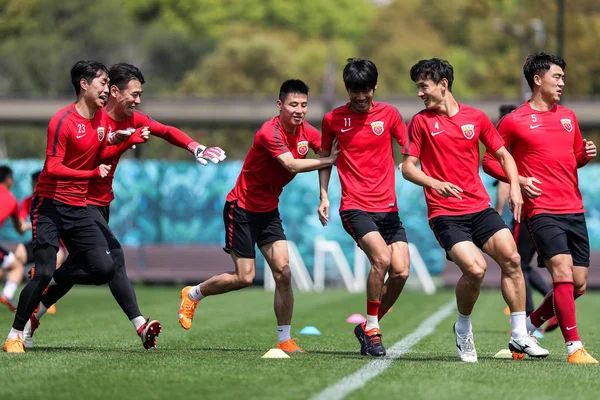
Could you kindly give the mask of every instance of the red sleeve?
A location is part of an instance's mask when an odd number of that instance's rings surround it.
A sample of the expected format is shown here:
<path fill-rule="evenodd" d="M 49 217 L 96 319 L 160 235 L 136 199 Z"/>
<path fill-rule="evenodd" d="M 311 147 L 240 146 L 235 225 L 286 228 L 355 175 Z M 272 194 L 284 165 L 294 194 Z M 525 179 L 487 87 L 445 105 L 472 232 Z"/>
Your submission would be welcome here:
<path fill-rule="evenodd" d="M 23 199 L 19 208 L 19 213 L 18 217 L 25 220 L 28 219 L 30 211 L 31 205 L 31 197 L 27 197 Z"/>
<path fill-rule="evenodd" d="M 480 119 L 480 134 L 479 138 L 489 152 L 494 153 L 500 149 L 504 145 L 504 141 L 496 129 L 491 121 L 486 115 L 482 113 Z"/>
<path fill-rule="evenodd" d="M 105 146 L 101 153 L 100 153 L 96 162 L 96 165 L 105 164 L 109 164 L 117 160 L 132 146 L 128 139 L 127 141 L 122 142 L 117 145 Z"/>
<path fill-rule="evenodd" d="M 69 168 L 63 165 L 63 157 L 48 155 L 46 159 L 46 169 L 49 177 L 54 178 L 62 179 L 79 178 L 91 178 L 97 176 L 96 170 L 77 170 Z"/>
<path fill-rule="evenodd" d="M 413 117 L 409 123 L 407 130 L 407 139 L 405 145 L 403 148 L 403 154 L 409 156 L 420 157 L 422 144 L 423 144 L 423 133 L 424 131 L 421 126 L 420 122 L 419 113 Z"/>
<path fill-rule="evenodd" d="M 148 126 L 151 134 L 154 136 L 159 137 L 173 145 L 193 152 L 193 150 L 188 147 L 190 143 L 195 141 L 182 131 L 172 126 L 164 125 L 159 122 L 154 120 L 142 113 L 137 112 L 134 114 L 135 118 L 135 128 Z"/>
<path fill-rule="evenodd" d="M 266 149 L 270 153 L 273 158 L 275 158 L 281 155 L 290 151 L 284 144 L 286 141 L 282 140 L 281 133 L 279 128 L 279 124 L 274 124 L 260 129 L 257 134 L 257 139 L 258 143 Z"/>
<path fill-rule="evenodd" d="M 332 117 L 332 113 L 327 113 L 323 119 L 322 124 L 322 132 L 321 145 L 321 149 L 325 151 L 330 152 L 332 148 L 333 139 L 335 138 L 335 133 L 334 133 L 330 123 Z"/>
<path fill-rule="evenodd" d="M 508 180 L 500 162 L 495 157 L 488 149 L 485 154 L 483 160 L 483 168 L 484 172 L 498 180 L 508 183 Z M 510 149 L 512 142 L 512 130 L 513 120 L 507 116 L 498 121 L 497 130 L 507 149 Z"/>
<path fill-rule="evenodd" d="M 586 165 L 591 160 L 586 155 L 582 136 L 580 130 L 578 122 L 573 112 L 572 118 L 572 122 L 574 130 L 575 130 L 574 135 L 573 151 L 575 155 L 576 159 L 577 167 L 580 168 Z"/>
<path fill-rule="evenodd" d="M 67 141 L 71 133 L 72 127 L 68 120 L 64 121 L 69 114 L 67 113 L 56 120 L 53 119 L 52 123 L 48 125 L 48 135 L 46 155 L 51 156 L 56 156 L 62 159 L 66 153 Z"/>
<path fill-rule="evenodd" d="M 394 107 L 392 107 L 394 111 L 393 122 L 391 132 L 392 135 L 400 146 L 404 146 L 406 138 L 406 126 L 398 109 Z"/>

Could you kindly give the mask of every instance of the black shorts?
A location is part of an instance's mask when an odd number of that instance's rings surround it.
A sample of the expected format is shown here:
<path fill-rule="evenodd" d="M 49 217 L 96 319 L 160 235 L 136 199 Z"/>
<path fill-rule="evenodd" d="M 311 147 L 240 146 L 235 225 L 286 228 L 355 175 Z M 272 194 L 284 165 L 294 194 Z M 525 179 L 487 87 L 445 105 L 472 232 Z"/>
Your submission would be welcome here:
<path fill-rule="evenodd" d="M 88 205 L 87 207 L 93 220 L 97 224 L 106 240 L 110 250 L 119 249 L 122 247 L 120 243 L 116 238 L 109 226 L 108 223 L 110 213 L 109 210 L 110 206 L 104 206 Z"/>
<path fill-rule="evenodd" d="M 225 203 L 223 214 L 225 229 L 225 246 L 223 249 L 228 253 L 233 252 L 237 257 L 244 258 L 256 258 L 255 247 L 257 243 L 259 248 L 270 243 L 280 240 L 287 240 L 282 225 L 278 209 L 267 212 L 252 212 L 244 209 L 238 206 L 237 201 Z"/>
<path fill-rule="evenodd" d="M 399 218 L 398 212 L 369 212 L 361 210 L 345 210 L 340 212 L 340 215 L 344 229 L 355 241 L 358 245 L 360 239 L 370 232 L 376 231 L 380 233 L 387 245 L 400 241 L 407 242 L 406 232 Z"/>
<path fill-rule="evenodd" d="M 515 222 L 513 217 L 512 221 L 512 225 L 513 237 L 517 246 L 518 252 L 521 258 L 521 264 L 523 268 L 530 268 L 530 264 L 536 252 L 536 250 L 533 241 L 529 232 L 528 224 L 527 220 L 523 220 L 519 223 Z"/>
<path fill-rule="evenodd" d="M 98 226 L 92 218 L 88 207 L 72 206 L 50 198 L 45 198 L 35 195 L 32 201 L 31 214 L 33 237 L 33 248 L 42 245 L 50 245 L 58 249 L 61 238 L 69 253 L 76 253 L 100 247 L 107 248 L 107 241 Z"/>
<path fill-rule="evenodd" d="M 507 225 L 496 211 L 492 207 L 476 213 L 457 216 L 440 216 L 432 218 L 429 222 L 430 226 L 434 233 L 436 238 L 441 246 L 448 252 L 455 244 L 465 241 L 472 241 L 480 250 L 488 240 L 497 232 L 503 229 L 508 229 Z"/>
<path fill-rule="evenodd" d="M 585 217 L 583 213 L 578 214 L 541 214 L 533 216 L 529 220 L 529 229 L 539 256 L 538 266 L 543 267 L 542 259 L 549 259 L 558 254 L 571 254 L 574 266 L 580 266 L 589 267 L 590 261 L 590 252 L 588 232 Z"/>

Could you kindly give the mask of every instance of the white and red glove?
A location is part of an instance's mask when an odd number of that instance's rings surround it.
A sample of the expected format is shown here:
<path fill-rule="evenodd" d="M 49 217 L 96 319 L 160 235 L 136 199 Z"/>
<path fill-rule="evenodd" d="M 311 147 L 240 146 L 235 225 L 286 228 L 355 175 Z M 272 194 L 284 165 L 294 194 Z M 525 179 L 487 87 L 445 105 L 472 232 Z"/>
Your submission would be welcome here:
<path fill-rule="evenodd" d="M 207 147 L 199 144 L 195 142 L 188 144 L 188 149 L 192 152 L 197 162 L 203 165 L 207 165 L 209 160 L 216 164 L 222 161 L 226 158 L 225 152 L 221 148 L 217 147 Z"/>

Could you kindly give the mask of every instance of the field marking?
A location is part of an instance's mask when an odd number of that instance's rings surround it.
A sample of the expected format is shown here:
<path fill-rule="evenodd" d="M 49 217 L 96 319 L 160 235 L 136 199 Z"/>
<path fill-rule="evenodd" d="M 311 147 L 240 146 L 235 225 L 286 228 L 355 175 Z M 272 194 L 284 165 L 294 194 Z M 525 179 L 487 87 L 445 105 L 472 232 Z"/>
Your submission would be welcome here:
<path fill-rule="evenodd" d="M 453 300 L 440 308 L 432 315 L 421 323 L 418 328 L 388 349 L 385 357 L 376 359 L 365 366 L 353 374 L 345 377 L 333 385 L 312 397 L 311 400 L 335 400 L 342 399 L 354 391 L 363 387 L 371 380 L 385 371 L 392 363 L 403 355 L 409 352 L 411 348 L 424 338 L 433 333 L 436 327 L 456 309 L 455 298 Z"/>

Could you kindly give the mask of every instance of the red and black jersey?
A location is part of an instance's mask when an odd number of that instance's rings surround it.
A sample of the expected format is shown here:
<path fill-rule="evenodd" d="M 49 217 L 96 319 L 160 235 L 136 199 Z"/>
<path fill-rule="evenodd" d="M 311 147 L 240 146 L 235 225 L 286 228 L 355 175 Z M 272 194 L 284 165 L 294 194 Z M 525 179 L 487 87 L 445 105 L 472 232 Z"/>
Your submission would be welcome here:
<path fill-rule="evenodd" d="M 408 141 L 402 152 L 406 155 L 420 158 L 422 171 L 429 176 L 440 181 L 454 184 L 463 189 L 462 200 L 452 196 L 446 198 L 429 188 L 424 188 L 425 197 L 427 202 L 429 219 L 439 216 L 456 216 L 475 213 L 490 207 L 490 198 L 479 176 L 479 163 L 480 159 L 479 140 L 483 143 L 488 150 L 493 153 L 500 149 L 503 145 L 502 139 L 485 113 L 475 108 L 459 103 L 459 112 L 451 117 L 441 115 L 433 111 L 424 110 L 414 116 L 408 125 Z"/>
<path fill-rule="evenodd" d="M 7 189 L 4 186 L 0 185 L 0 227 L 4 222 L 4 221 L 10 217 L 17 218 L 18 216 L 18 201 L 14 195 Z"/>
<path fill-rule="evenodd" d="M 336 161 L 342 192 L 340 211 L 355 209 L 371 212 L 389 212 L 398 211 L 395 187 L 395 166 L 392 139 L 396 140 L 400 145 L 404 144 L 406 127 L 399 112 L 395 107 L 383 102 L 375 102 L 368 112 L 360 114 L 351 111 L 348 103 L 331 111 L 324 116 L 322 127 L 323 136 L 322 143 L 323 150 L 331 151 L 333 139 L 337 138 L 341 151 Z"/>
<path fill-rule="evenodd" d="M 280 196 L 284 188 L 296 175 L 291 173 L 275 158 L 285 153 L 290 152 L 296 160 L 305 158 L 310 148 L 316 153 L 320 150 L 321 136 L 318 130 L 305 121 L 297 127 L 295 133 L 286 133 L 278 116 L 263 124 L 255 137 L 252 146 L 247 155 L 235 186 L 227 196 L 229 202 L 236 200 L 241 208 L 254 212 L 268 212 L 277 208 Z"/>

